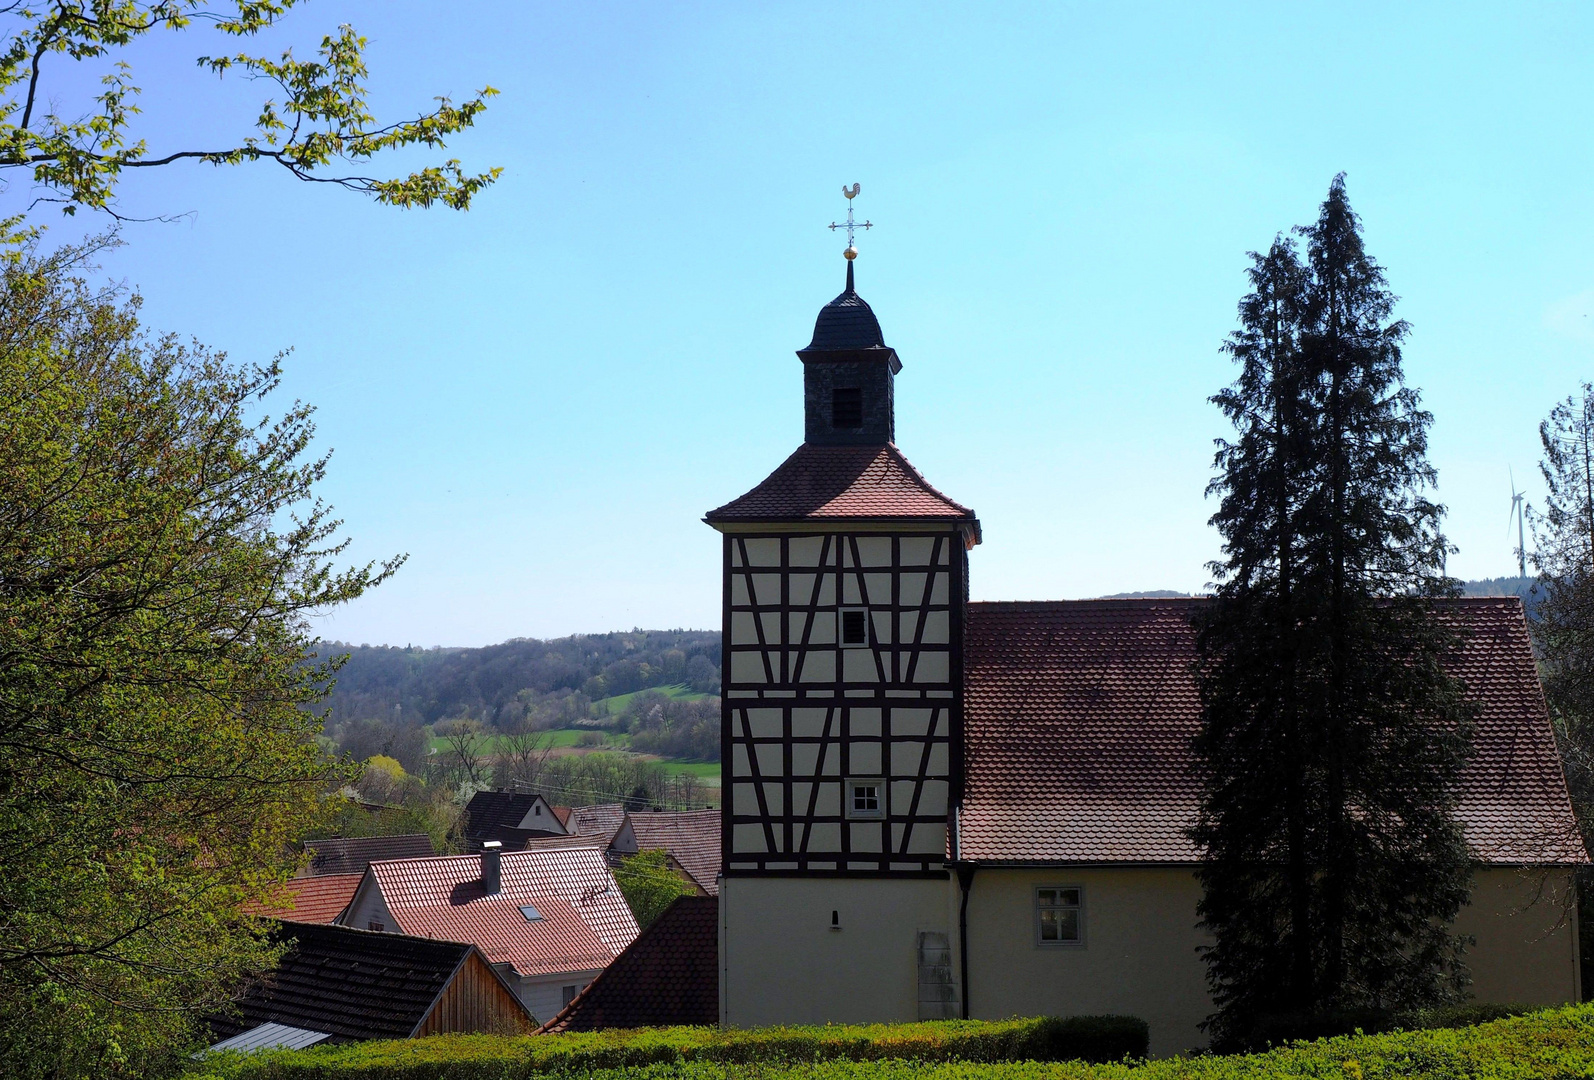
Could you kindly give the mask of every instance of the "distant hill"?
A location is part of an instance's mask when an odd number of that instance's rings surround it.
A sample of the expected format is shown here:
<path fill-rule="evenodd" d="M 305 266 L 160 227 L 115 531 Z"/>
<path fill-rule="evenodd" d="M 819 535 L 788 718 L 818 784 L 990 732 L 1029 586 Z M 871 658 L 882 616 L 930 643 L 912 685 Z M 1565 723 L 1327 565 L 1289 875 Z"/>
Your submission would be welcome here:
<path fill-rule="evenodd" d="M 1462 582 L 1463 595 L 1480 597 L 1503 596 L 1517 596 L 1527 598 L 1535 591 L 1536 579 L 1513 576 Z"/>
<path fill-rule="evenodd" d="M 635 631 L 578 636 L 550 640 L 518 639 L 482 648 L 414 648 L 326 643 L 326 655 L 348 654 L 329 701 L 329 727 L 368 719 L 403 728 L 461 716 L 481 720 L 492 726 L 510 728 L 528 719 L 542 727 L 585 716 L 591 701 L 651 688 L 684 685 L 697 692 L 718 693 L 720 634 L 716 631 Z"/>
<path fill-rule="evenodd" d="M 1466 596 L 1488 597 L 1493 596 L 1519 596 L 1530 600 L 1537 579 L 1512 576 L 1466 581 L 1462 582 L 1462 593 Z M 1191 596 L 1195 594 L 1170 590 L 1150 590 L 1112 594 L 1100 597 L 1100 599 L 1180 598 Z"/>

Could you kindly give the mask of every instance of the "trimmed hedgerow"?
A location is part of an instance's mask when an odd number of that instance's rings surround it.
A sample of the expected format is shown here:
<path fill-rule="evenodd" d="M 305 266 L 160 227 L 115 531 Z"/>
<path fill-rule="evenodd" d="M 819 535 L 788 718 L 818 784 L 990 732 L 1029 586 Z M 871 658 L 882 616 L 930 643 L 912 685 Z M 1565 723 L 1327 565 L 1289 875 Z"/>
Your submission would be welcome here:
<path fill-rule="evenodd" d="M 1110 1061 L 1145 1057 L 1148 1040 L 1147 1024 L 1133 1017 L 1088 1016 L 997 1021 L 944 1021 L 891 1025 L 836 1025 L 730 1030 L 685 1027 L 617 1030 L 522 1037 L 446 1036 L 415 1040 L 348 1044 L 300 1051 L 218 1056 L 207 1059 L 196 1073 L 219 1080 L 342 1080 L 463 1080 L 515 1078 L 693 1064 L 784 1066 L 799 1063 L 904 1060 L 916 1062 Z"/>
<path fill-rule="evenodd" d="M 871 1060 L 788 1058 L 729 1062 L 704 1058 L 663 1060 L 620 1068 L 587 1068 L 569 1056 L 558 1063 L 560 1074 L 580 1073 L 582 1080 L 1575 1080 L 1594 1076 L 1594 1005 L 1540 1012 L 1469 1027 L 1348 1036 L 1296 1043 L 1261 1054 L 1162 1059 L 1154 1062 L 974 1061 L 881 1056 Z M 459 1037 L 365 1044 L 210 1061 L 198 1069 L 202 1075 L 229 1080 L 512 1080 L 547 1075 L 552 1058 L 532 1059 L 528 1045 L 541 1039 L 614 1039 L 612 1033 L 601 1036 L 540 1036 L 521 1039 Z M 675 1039 L 685 1046 L 695 1029 L 665 1029 L 632 1042 L 659 1045 Z M 906 1025 L 895 1029 L 806 1029 L 815 1032 L 902 1031 L 941 1025 Z M 767 1048 L 779 1044 L 774 1032 L 725 1033 L 760 1037 Z M 699 1046 L 711 1041 L 712 1033 L 696 1029 Z"/>
<path fill-rule="evenodd" d="M 1540 1006 L 1472 1003 L 1407 1012 L 1368 1009 L 1279 1014 L 1261 1019 L 1232 1046 L 1218 1048 L 1228 1052 L 1253 1052 L 1299 1040 L 1313 1040 L 1357 1033 L 1377 1034 L 1395 1031 L 1463 1027 L 1525 1014 L 1537 1010 Z"/>

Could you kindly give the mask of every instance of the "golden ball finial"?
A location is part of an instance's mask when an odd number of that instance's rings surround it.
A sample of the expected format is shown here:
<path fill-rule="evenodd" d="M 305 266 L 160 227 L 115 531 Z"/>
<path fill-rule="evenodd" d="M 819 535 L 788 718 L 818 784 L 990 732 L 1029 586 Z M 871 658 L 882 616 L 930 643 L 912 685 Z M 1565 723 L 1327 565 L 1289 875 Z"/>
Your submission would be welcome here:
<path fill-rule="evenodd" d="M 850 245 L 843 251 L 844 258 L 850 261 L 856 259 L 858 253 L 856 248 Z"/>

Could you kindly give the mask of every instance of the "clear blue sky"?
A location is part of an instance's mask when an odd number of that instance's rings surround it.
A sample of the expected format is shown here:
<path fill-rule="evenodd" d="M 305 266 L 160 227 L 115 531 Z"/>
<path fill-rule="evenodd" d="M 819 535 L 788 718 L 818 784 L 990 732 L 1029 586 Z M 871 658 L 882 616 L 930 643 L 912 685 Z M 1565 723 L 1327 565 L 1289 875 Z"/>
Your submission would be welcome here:
<path fill-rule="evenodd" d="M 326 635 L 356 642 L 465 645 L 622 628 L 717 625 L 719 540 L 699 517 L 759 481 L 801 441 L 799 361 L 816 313 L 842 286 L 841 241 L 823 227 L 846 211 L 840 185 L 860 180 L 859 211 L 879 226 L 860 240 L 859 285 L 906 365 L 898 381 L 898 444 L 935 485 L 980 512 L 986 542 L 972 554 L 975 598 L 1069 598 L 1148 588 L 1200 589 L 1216 545 L 1203 492 L 1221 419 L 1205 398 L 1232 375 L 1218 347 L 1232 325 L 1248 251 L 1313 216 L 1334 172 L 1347 171 L 1350 196 L 1413 326 L 1406 371 L 1436 416 L 1432 448 L 1462 577 L 1512 573 L 1508 469 L 1536 495 L 1537 421 L 1594 370 L 1594 7 L 1262 3 L 1209 14 L 1203 5 L 740 4 L 313 3 L 291 15 L 281 37 L 307 48 L 342 20 L 368 35 L 377 109 L 397 114 L 489 82 L 503 91 L 477 128 L 449 149 L 471 166 L 503 165 L 505 178 L 470 213 L 394 211 L 267 171 L 190 168 L 134 179 L 125 190 L 127 212 L 195 212 L 181 224 L 135 226 L 106 268 L 143 290 L 148 321 L 252 359 L 292 346 L 287 392 L 318 404 L 321 444 L 336 450 L 325 494 L 346 520 L 356 557 L 411 554 L 398 578 L 321 624 Z M 233 83 L 219 96 L 188 65 L 218 45 L 202 33 L 140 54 L 150 146 L 222 139 L 250 116 L 259 89 Z"/>

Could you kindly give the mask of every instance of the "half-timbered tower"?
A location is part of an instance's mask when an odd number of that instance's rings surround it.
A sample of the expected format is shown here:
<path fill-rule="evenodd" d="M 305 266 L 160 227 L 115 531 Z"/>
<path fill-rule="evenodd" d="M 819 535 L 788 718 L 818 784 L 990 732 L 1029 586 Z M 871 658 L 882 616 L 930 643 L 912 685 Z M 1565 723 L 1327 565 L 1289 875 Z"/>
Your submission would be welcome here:
<path fill-rule="evenodd" d="M 980 539 L 976 515 L 933 488 L 894 446 L 894 380 L 903 368 L 868 304 L 855 292 L 850 248 L 845 290 L 819 312 L 811 342 L 797 353 L 803 370 L 804 441 L 790 457 L 752 491 L 706 515 L 723 537 L 723 851 L 727 912 L 747 907 L 774 916 L 768 941 L 751 927 L 729 947 L 729 961 L 761 965 L 760 954 L 779 943 L 783 910 L 819 928 L 836 947 L 861 919 L 890 912 L 944 929 L 948 817 L 960 784 L 962 697 L 961 657 L 969 549 Z M 887 966 L 912 972 L 913 948 L 902 946 Z M 946 948 L 939 928 L 931 950 Z"/>

